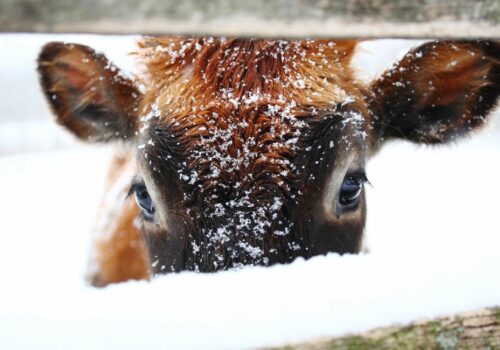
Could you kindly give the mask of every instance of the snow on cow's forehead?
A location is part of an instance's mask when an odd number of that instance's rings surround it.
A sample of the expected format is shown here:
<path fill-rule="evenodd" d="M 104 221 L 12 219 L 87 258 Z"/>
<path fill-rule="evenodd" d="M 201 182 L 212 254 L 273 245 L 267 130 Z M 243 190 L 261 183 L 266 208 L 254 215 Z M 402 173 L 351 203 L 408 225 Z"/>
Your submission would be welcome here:
<path fill-rule="evenodd" d="M 349 125 L 362 132 L 363 117 L 366 113 L 360 89 L 353 80 L 349 63 L 356 41 L 336 41 L 230 40 L 203 38 L 152 38 L 141 41 L 139 54 L 146 64 L 145 82 L 146 86 L 145 97 L 141 106 L 141 150 L 154 149 L 163 162 L 182 153 L 176 161 L 180 177 L 186 184 L 206 186 L 211 180 L 220 184 L 225 176 L 234 183 L 229 186 L 249 188 L 245 183 L 250 183 L 253 191 L 272 192 L 267 186 L 256 186 L 258 177 L 264 174 L 262 183 L 271 183 L 276 188 L 283 186 L 290 171 L 295 172 L 290 160 L 304 145 L 298 140 L 310 127 L 311 121 L 331 117 L 344 126 Z M 159 168 L 157 159 L 150 159 L 151 166 Z"/>
<path fill-rule="evenodd" d="M 141 105 L 142 121 L 147 123 L 153 115 L 168 123 L 175 123 L 187 126 L 195 125 L 214 112 L 234 116 L 242 121 L 248 119 L 246 115 L 265 110 L 274 115 L 283 110 L 296 117 L 309 117 L 332 112 L 339 106 L 349 105 L 349 109 L 365 113 L 360 90 L 353 78 L 349 63 L 357 41 L 339 41 L 317 40 L 302 41 L 196 38 L 169 37 L 165 38 L 148 38 L 139 43 L 140 48 L 138 54 L 145 64 L 145 97 Z"/>

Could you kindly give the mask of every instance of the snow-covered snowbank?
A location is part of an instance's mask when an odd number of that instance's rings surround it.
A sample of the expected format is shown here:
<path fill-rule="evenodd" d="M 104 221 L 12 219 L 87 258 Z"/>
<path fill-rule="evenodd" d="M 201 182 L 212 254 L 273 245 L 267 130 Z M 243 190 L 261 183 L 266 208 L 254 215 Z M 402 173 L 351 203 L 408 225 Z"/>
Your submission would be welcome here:
<path fill-rule="evenodd" d="M 189 273 L 164 276 L 152 282 L 133 282 L 97 290 L 85 286 L 82 276 L 85 267 L 91 228 L 102 189 L 110 149 L 99 147 L 82 147 L 70 140 L 47 146 L 52 140 L 48 129 L 34 127 L 26 136 L 34 144 L 20 153 L 0 156 L 0 181 L 3 185 L 0 206 L 0 348 L 5 349 L 25 348 L 40 349 L 130 349 L 234 349 L 286 343 L 326 335 L 337 335 L 395 323 L 500 304 L 498 204 L 500 196 L 500 135 L 495 127 L 475 138 L 450 147 L 427 148 L 398 143 L 388 145 L 369 165 L 368 210 L 367 240 L 371 253 L 357 256 L 330 255 L 270 268 L 251 268 L 208 275 Z M 0 48 L 23 46 L 13 60 L 26 63 L 23 69 L 11 62 L 24 90 L 37 89 L 33 63 L 37 46 L 53 37 L 0 36 Z M 2 120 L 15 124 L 16 114 L 25 121 L 49 120 L 43 102 L 23 103 L 22 92 L 4 85 L 17 80 L 1 79 L 0 91 L 9 91 L 18 108 L 3 108 L 0 117 L 0 139 L 13 134 L 2 127 Z M 408 44 L 391 40 L 367 47 L 366 75 L 371 76 Z M 114 54 L 113 40 L 124 40 L 117 47 L 121 50 L 132 42 L 131 38 L 112 39 L 87 37 L 83 42 L 102 42 L 100 49 Z M 17 137 L 11 137 L 10 146 L 14 142 L 24 145 Z M 56 149 L 49 152 L 35 152 L 37 148 Z"/>

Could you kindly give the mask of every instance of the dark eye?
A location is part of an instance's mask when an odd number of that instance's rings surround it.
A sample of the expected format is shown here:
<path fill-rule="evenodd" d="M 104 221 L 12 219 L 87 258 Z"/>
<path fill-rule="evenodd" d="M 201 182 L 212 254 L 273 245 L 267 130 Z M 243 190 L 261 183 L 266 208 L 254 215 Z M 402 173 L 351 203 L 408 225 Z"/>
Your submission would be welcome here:
<path fill-rule="evenodd" d="M 144 217 L 148 220 L 153 220 L 154 216 L 155 210 L 152 200 L 144 184 L 134 184 L 133 189 L 135 196 L 136 201 L 138 205 L 142 210 Z"/>
<path fill-rule="evenodd" d="M 357 175 L 350 175 L 346 176 L 341 186 L 339 197 L 339 202 L 343 208 L 348 210 L 353 209 L 357 206 L 360 200 L 364 182 L 367 181 L 364 174 Z"/>

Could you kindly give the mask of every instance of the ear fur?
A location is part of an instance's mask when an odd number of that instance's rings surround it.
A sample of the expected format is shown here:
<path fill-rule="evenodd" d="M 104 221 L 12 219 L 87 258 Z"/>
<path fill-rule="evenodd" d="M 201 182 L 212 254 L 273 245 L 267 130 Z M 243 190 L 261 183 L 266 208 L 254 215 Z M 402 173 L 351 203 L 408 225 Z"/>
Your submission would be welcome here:
<path fill-rule="evenodd" d="M 38 72 L 43 91 L 59 123 L 65 127 L 82 140 L 94 142 L 104 142 L 115 139 L 133 137 L 135 129 L 135 110 L 140 97 L 140 93 L 131 80 L 127 78 L 101 54 L 96 53 L 93 49 L 82 45 L 53 42 L 45 45 L 38 57 Z"/>
<path fill-rule="evenodd" d="M 385 139 L 400 138 L 419 143 L 434 144 L 452 141 L 483 125 L 488 115 L 497 104 L 500 91 L 500 43 L 493 41 L 443 41 L 426 43 L 408 53 L 396 66 L 386 72 L 371 85 L 369 100 L 370 109 L 373 113 L 373 128 L 375 143 L 381 144 Z"/>

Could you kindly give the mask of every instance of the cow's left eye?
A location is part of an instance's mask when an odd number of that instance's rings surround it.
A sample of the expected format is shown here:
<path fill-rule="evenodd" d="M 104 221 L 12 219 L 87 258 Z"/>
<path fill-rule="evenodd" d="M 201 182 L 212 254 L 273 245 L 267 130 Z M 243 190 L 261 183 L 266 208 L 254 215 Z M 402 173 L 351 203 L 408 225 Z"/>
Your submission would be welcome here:
<path fill-rule="evenodd" d="M 365 175 L 350 175 L 346 176 L 341 186 L 339 197 L 339 201 L 343 208 L 348 210 L 353 209 L 357 206 L 361 197 L 364 182 L 367 182 Z"/>
<path fill-rule="evenodd" d="M 155 211 L 154 205 L 145 185 L 143 184 L 135 184 L 133 188 L 135 194 L 135 198 L 138 205 L 142 210 L 145 219 L 149 220 L 153 220 Z"/>

